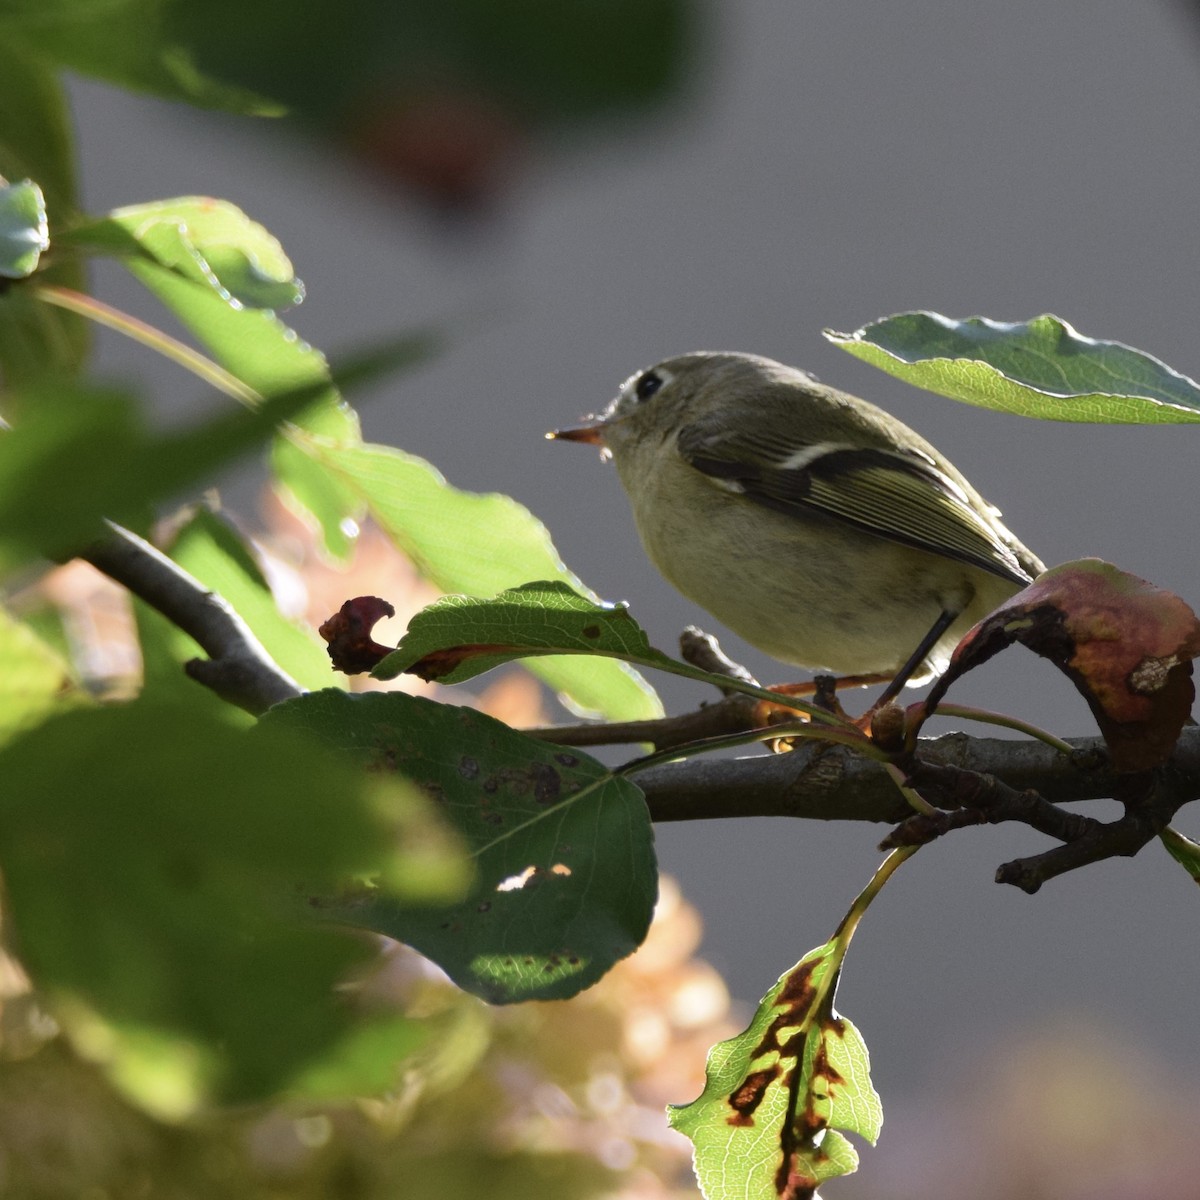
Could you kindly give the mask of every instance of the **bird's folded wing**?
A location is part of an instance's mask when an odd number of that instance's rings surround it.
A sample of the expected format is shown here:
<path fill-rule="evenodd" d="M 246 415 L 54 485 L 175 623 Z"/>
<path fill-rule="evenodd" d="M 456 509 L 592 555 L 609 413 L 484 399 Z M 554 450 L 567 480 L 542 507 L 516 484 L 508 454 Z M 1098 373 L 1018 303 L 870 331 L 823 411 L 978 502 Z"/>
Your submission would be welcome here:
<path fill-rule="evenodd" d="M 1031 581 L 999 529 L 972 506 L 962 488 L 920 451 L 897 451 L 822 443 L 794 447 L 764 436 L 717 433 L 696 424 L 682 429 L 678 441 L 680 453 L 692 467 L 725 487 L 773 510 L 799 516 L 824 516 L 887 539 L 970 564 L 1019 584 Z"/>

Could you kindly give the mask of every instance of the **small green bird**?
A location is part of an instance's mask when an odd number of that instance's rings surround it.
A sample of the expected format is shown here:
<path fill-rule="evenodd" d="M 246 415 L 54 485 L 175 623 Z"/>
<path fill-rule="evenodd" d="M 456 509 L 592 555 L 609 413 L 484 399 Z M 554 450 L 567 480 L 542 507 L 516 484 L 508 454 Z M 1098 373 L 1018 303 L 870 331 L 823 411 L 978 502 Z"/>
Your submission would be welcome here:
<path fill-rule="evenodd" d="M 784 663 L 836 674 L 889 676 L 886 699 L 943 671 L 958 640 L 975 623 L 1045 569 L 959 471 L 917 433 L 876 406 L 818 382 L 802 370 L 750 354 L 702 352 L 670 358 L 629 378 L 604 413 L 579 426 L 555 430 L 548 437 L 600 445 L 615 463 L 647 555 L 672 585 L 749 643 Z"/>

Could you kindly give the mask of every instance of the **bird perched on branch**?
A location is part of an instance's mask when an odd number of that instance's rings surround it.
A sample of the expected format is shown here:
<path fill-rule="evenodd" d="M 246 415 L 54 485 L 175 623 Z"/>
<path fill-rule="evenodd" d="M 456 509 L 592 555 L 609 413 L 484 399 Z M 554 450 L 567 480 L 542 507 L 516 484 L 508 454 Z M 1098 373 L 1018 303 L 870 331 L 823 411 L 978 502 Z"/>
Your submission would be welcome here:
<path fill-rule="evenodd" d="M 554 430 L 547 437 L 599 445 L 613 461 L 631 502 L 638 531 L 649 558 L 675 587 L 752 645 L 784 663 L 840 674 L 890 678 L 886 699 L 941 672 L 965 630 L 1042 572 L 1043 564 L 1001 522 L 1000 515 L 935 448 L 895 417 L 861 399 L 821 384 L 804 371 L 749 354 L 703 352 L 669 358 L 628 378 L 606 411 L 578 426 Z"/>

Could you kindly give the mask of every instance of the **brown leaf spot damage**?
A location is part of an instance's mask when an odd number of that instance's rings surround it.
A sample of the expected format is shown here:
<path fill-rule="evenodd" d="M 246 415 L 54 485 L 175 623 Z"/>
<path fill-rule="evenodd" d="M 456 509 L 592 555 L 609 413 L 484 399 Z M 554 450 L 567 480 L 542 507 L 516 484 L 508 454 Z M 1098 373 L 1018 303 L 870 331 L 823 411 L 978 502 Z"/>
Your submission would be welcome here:
<path fill-rule="evenodd" d="M 427 681 L 436 681 L 450 675 L 461 666 L 475 658 L 519 653 L 523 648 L 508 644 L 466 644 L 432 651 L 405 669 L 405 673 L 413 674 Z"/>
<path fill-rule="evenodd" d="M 729 1098 L 728 1102 L 734 1113 L 726 1119 L 728 1124 L 736 1126 L 749 1127 L 754 1125 L 753 1115 L 765 1096 L 768 1087 L 780 1074 L 780 1065 L 776 1062 L 771 1067 L 750 1073 Z"/>

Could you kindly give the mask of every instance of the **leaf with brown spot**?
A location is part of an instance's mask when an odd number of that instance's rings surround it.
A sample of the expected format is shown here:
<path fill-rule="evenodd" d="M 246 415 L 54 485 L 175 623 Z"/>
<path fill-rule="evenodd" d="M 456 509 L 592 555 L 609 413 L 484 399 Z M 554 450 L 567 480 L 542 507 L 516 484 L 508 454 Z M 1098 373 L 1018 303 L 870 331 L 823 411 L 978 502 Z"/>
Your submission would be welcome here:
<path fill-rule="evenodd" d="M 372 672 L 379 679 L 389 679 L 406 672 L 445 683 L 459 683 L 515 659 L 554 655 L 601 655 L 647 663 L 664 657 L 651 648 L 645 634 L 623 604 L 595 603 L 558 580 L 527 583 L 488 599 L 457 595 L 445 596 L 415 615 L 395 651 Z"/>
<path fill-rule="evenodd" d="M 693 1103 L 669 1108 L 670 1124 L 694 1141 L 696 1175 L 706 1200 L 795 1200 L 813 1196 L 821 1182 L 856 1170 L 858 1154 L 841 1131 L 854 1133 L 874 1144 L 882 1123 L 882 1108 L 870 1080 L 867 1049 L 856 1028 L 832 1010 L 838 972 L 834 965 L 836 943 L 831 941 L 809 953 L 764 997 L 749 1027 L 741 1034 L 714 1047 L 708 1055 L 706 1089 Z"/>
<path fill-rule="evenodd" d="M 975 626 L 956 648 L 949 668 L 935 685 L 923 707 L 930 713 L 956 679 L 1013 643 L 1018 641 L 1060 668 L 1085 698 L 1108 745 L 1116 771 L 1131 772 L 1150 770 L 1169 757 L 1193 703 L 1192 660 L 1200 651 L 1200 624 L 1191 608 L 1177 596 L 1098 559 L 1082 559 L 1049 570 Z"/>
<path fill-rule="evenodd" d="M 493 643 L 489 644 L 468 644 L 432 651 L 408 668 L 407 672 L 431 682 L 447 680 L 451 677 L 462 677 L 463 673 L 472 674 L 478 673 L 472 669 L 473 660 L 486 659 L 507 661 L 522 655 L 522 649 L 518 646 Z"/>
<path fill-rule="evenodd" d="M 493 1003 L 566 998 L 595 982 L 619 959 L 637 949 L 648 929 L 658 889 L 650 818 L 640 789 L 587 755 L 529 737 L 481 713 L 399 693 L 350 694 L 326 689 L 276 706 L 260 723 L 297 729 L 312 740 L 330 742 L 369 771 L 399 775 L 420 785 L 467 848 L 476 870 L 473 884 L 462 900 L 451 904 L 408 904 L 375 890 L 321 904 L 323 916 L 404 941 L 437 962 L 461 987 Z"/>

